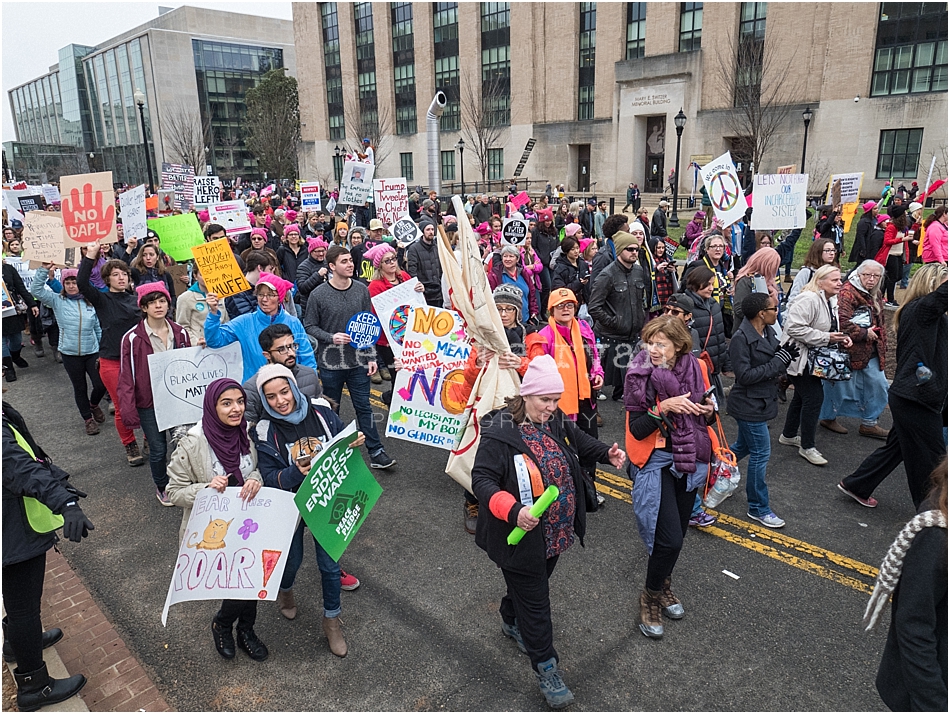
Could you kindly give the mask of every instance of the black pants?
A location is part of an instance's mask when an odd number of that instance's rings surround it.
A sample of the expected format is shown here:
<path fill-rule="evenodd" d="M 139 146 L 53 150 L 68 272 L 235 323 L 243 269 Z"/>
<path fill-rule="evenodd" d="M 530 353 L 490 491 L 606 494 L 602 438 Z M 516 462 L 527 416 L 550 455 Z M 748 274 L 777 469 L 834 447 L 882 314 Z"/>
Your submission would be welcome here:
<path fill-rule="evenodd" d="M 897 429 L 892 427 L 889 432 L 885 444 L 870 454 L 853 473 L 843 479 L 842 483 L 847 490 L 864 499 L 870 497 L 875 489 L 886 479 L 888 475 L 902 463 L 903 457 Z"/>
<path fill-rule="evenodd" d="M 86 355 L 78 356 L 62 354 L 63 365 L 73 386 L 75 402 L 84 420 L 87 420 L 92 417 L 91 406 L 98 406 L 106 393 L 106 389 L 99 374 L 98 365 L 99 352 Z M 92 393 L 90 398 L 88 391 L 87 375 L 92 382 Z"/>
<path fill-rule="evenodd" d="M 597 423 L 597 411 L 596 392 L 592 389 L 592 397 L 587 399 L 579 398 L 579 411 L 577 419 L 577 425 L 583 432 L 596 439 L 599 439 L 599 431 Z M 581 466 L 593 479 L 596 469 L 596 459 L 591 458 L 581 460 Z"/>
<path fill-rule="evenodd" d="M 785 423 L 782 434 L 787 438 L 793 438 L 799 431 L 801 435 L 801 447 L 807 449 L 815 447 L 815 439 L 819 418 L 824 396 L 822 379 L 806 374 L 798 376 L 789 376 L 790 380 L 794 386 L 794 395 L 788 409 Z"/>
<path fill-rule="evenodd" d="M 889 302 L 895 302 L 895 287 L 900 281 L 902 276 L 903 262 L 903 255 L 888 255 L 885 266 L 885 284 L 886 300 Z"/>
<path fill-rule="evenodd" d="M 546 573 L 544 577 L 531 576 L 502 569 L 507 587 L 507 593 L 502 599 L 499 611 L 504 622 L 511 626 L 517 622 L 534 671 L 538 664 L 558 656 L 553 644 L 553 627 L 551 617 L 549 590 L 549 579 L 556 566 L 559 556 L 555 556 L 546 560 Z"/>
<path fill-rule="evenodd" d="M 2 568 L 3 581 L 2 590 L 4 607 L 7 613 L 8 621 L 6 635 L 12 646 L 17 662 L 17 673 L 30 673 L 43 666 L 42 645 L 42 636 L 43 630 L 40 613 L 46 562 L 46 552 L 28 560 Z"/>
<path fill-rule="evenodd" d="M 653 591 L 661 590 L 665 579 L 671 575 L 683 546 L 691 512 L 694 506 L 696 490 L 686 491 L 687 476 L 675 478 L 668 467 L 661 471 L 661 490 L 659 511 L 655 530 L 653 551 L 648 560 L 646 582 L 646 588 Z"/>
<path fill-rule="evenodd" d="M 890 393 L 889 404 L 893 418 L 892 431 L 896 431 L 904 461 L 908 484 L 915 509 L 918 509 L 929 491 L 931 474 L 946 454 L 946 450 L 943 439 L 943 426 L 946 422 L 941 414 L 932 411 L 915 402 Z"/>
<path fill-rule="evenodd" d="M 214 621 L 224 628 L 228 629 L 232 627 L 235 621 L 237 621 L 238 629 L 248 630 L 253 628 L 256 620 L 258 600 L 223 600 L 220 609 L 214 618 Z"/>

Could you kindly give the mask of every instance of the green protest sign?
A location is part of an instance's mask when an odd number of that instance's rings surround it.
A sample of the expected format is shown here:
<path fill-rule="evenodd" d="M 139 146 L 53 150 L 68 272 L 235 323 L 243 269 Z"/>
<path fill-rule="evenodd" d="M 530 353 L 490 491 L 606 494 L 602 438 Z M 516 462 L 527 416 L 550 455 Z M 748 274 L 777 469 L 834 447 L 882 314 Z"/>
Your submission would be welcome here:
<path fill-rule="evenodd" d="M 325 445 L 322 451 L 315 455 L 309 474 L 297 491 L 294 500 L 301 515 L 314 537 L 334 561 L 338 561 L 382 493 L 382 489 L 369 470 L 360 452 L 348 447 L 357 438 L 356 422 L 351 422 L 349 426 Z"/>
<path fill-rule="evenodd" d="M 186 213 L 182 214 L 147 220 L 148 227 L 159 235 L 161 249 L 177 261 L 186 261 L 192 259 L 191 247 L 204 244 L 204 237 L 195 213 Z"/>

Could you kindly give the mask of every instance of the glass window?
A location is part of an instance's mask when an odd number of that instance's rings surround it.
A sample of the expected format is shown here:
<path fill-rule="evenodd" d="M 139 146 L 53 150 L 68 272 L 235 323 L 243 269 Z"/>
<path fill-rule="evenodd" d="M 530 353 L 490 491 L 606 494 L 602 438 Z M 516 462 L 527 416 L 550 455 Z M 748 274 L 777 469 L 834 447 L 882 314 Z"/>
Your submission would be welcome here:
<path fill-rule="evenodd" d="M 947 90 L 947 36 L 948 12 L 946 3 L 909 3 L 882 3 L 878 26 L 871 84 L 871 96 L 881 96 L 914 93 L 942 92 Z"/>
<path fill-rule="evenodd" d="M 500 180 L 504 178 L 504 149 L 500 148 L 488 149 L 488 180 Z"/>
<path fill-rule="evenodd" d="M 742 2 L 740 6 L 739 34 L 736 63 L 736 84 L 734 96 L 734 107 L 758 105 L 760 95 L 762 68 L 765 41 L 767 2 Z"/>
<path fill-rule="evenodd" d="M 455 150 L 440 151 L 441 163 L 441 177 L 443 181 L 455 181 Z"/>
<path fill-rule="evenodd" d="M 627 2 L 627 9 L 626 59 L 643 58 L 645 51 L 645 37 L 647 2 Z"/>
<path fill-rule="evenodd" d="M 435 86 L 445 93 L 447 102 L 440 120 L 440 130 L 445 131 L 458 131 L 461 126 L 459 66 L 458 17 L 458 2 L 434 2 L 432 6 L 435 66 Z"/>
<path fill-rule="evenodd" d="M 596 3 L 580 3 L 580 27 L 578 89 L 577 120 L 591 120 L 594 115 L 595 61 L 596 31 Z"/>
<path fill-rule="evenodd" d="M 413 167 L 413 156 L 412 152 L 399 153 L 401 177 L 405 178 L 408 182 L 414 180 Z"/>
<path fill-rule="evenodd" d="M 680 7 L 680 25 L 679 52 L 686 52 L 701 49 L 703 2 L 681 2 Z"/>
<path fill-rule="evenodd" d="M 881 130 L 876 178 L 881 179 L 907 179 L 914 178 L 918 175 L 920 152 L 923 133 L 922 127 L 915 129 Z"/>
<path fill-rule="evenodd" d="M 482 79 L 482 109 L 486 121 L 493 126 L 506 126 L 510 124 L 510 16 L 508 3 L 486 3 L 481 3 Z"/>

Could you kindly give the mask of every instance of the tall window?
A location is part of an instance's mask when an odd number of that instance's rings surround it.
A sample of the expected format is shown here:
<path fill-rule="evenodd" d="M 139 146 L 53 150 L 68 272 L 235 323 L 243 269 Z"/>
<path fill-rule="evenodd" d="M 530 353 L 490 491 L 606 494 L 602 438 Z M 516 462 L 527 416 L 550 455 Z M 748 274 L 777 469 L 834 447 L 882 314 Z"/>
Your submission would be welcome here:
<path fill-rule="evenodd" d="M 321 4 L 322 27 L 328 115 L 329 140 L 343 139 L 345 135 L 341 63 L 337 6 L 335 2 L 326 2 Z"/>
<path fill-rule="evenodd" d="M 510 18 L 509 3 L 481 2 L 482 89 L 482 107 L 487 123 L 493 126 L 505 126 L 510 124 Z"/>
<path fill-rule="evenodd" d="M 455 181 L 455 150 L 449 150 L 447 151 L 441 151 L 441 178 L 445 181 Z"/>
<path fill-rule="evenodd" d="M 417 127 L 414 63 L 413 19 L 412 4 L 408 2 L 391 3 L 392 46 L 393 56 L 396 117 L 396 133 L 400 135 L 416 133 Z"/>
<path fill-rule="evenodd" d="M 881 179 L 911 179 L 917 176 L 923 132 L 922 128 L 915 129 L 881 130 L 876 178 Z"/>
<path fill-rule="evenodd" d="M 736 85 L 734 99 L 734 106 L 757 105 L 759 101 L 762 75 L 762 66 L 765 42 L 767 2 L 741 2 L 740 7 L 740 16 L 736 74 Z"/>
<path fill-rule="evenodd" d="M 679 52 L 686 52 L 701 49 L 701 43 L 703 8 L 703 2 L 681 2 L 680 7 L 680 27 Z"/>
<path fill-rule="evenodd" d="M 593 119 L 594 113 L 595 65 L 596 29 L 596 3 L 580 3 L 580 41 L 579 46 L 578 105 L 577 116 L 578 120 L 586 120 Z"/>
<path fill-rule="evenodd" d="M 647 2 L 627 2 L 627 22 L 626 59 L 644 58 Z"/>
<path fill-rule="evenodd" d="M 435 69 L 435 87 L 445 93 L 447 102 L 440 120 L 440 130 L 445 131 L 458 131 L 461 127 L 459 76 L 458 2 L 432 2 Z"/>
<path fill-rule="evenodd" d="M 488 180 L 500 180 L 504 178 L 504 149 L 500 148 L 488 149 Z"/>
<path fill-rule="evenodd" d="M 872 96 L 948 91 L 948 11 L 946 3 L 884 2 L 880 7 L 871 92 Z"/>
<path fill-rule="evenodd" d="M 400 175 L 408 181 L 414 180 L 413 163 L 413 156 L 412 152 L 399 153 L 400 165 Z"/>
<path fill-rule="evenodd" d="M 354 4 L 354 12 L 356 39 L 358 93 L 360 112 L 359 125 L 361 136 L 374 138 L 379 133 L 378 120 L 377 89 L 375 59 L 375 49 L 373 25 L 373 4 L 369 2 L 359 2 Z"/>
<path fill-rule="evenodd" d="M 343 166 L 345 157 L 343 154 L 338 156 L 333 156 L 333 168 L 335 180 L 338 184 L 342 181 Z"/>

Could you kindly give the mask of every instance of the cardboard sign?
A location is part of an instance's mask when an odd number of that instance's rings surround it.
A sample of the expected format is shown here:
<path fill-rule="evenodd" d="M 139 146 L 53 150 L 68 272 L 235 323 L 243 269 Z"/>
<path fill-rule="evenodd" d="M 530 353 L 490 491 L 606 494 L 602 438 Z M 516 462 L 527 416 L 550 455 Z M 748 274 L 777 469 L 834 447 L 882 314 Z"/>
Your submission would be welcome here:
<path fill-rule="evenodd" d="M 792 174 L 796 173 L 797 165 L 793 165 L 779 166 L 776 171 L 777 174 Z"/>
<path fill-rule="evenodd" d="M 294 501 L 304 521 L 316 540 L 333 560 L 338 561 L 382 494 L 383 490 L 366 465 L 360 452 L 348 446 L 356 438 L 357 430 L 355 422 L 351 422 L 344 430 L 324 445 L 319 445 L 309 473 L 294 496 Z M 316 440 L 305 436 L 307 443 L 304 449 L 311 450 Z"/>
<path fill-rule="evenodd" d="M 459 315 L 454 311 L 427 306 L 414 308 L 410 314 L 402 345 L 401 358 L 404 367 L 397 373 L 386 431 L 387 436 L 449 450 L 454 447 L 465 423 L 464 416 L 466 401 L 460 398 L 460 386 L 464 381 L 464 370 L 471 348 Z"/>
<path fill-rule="evenodd" d="M 190 264 L 186 263 L 177 263 L 165 268 L 165 272 L 171 275 L 174 292 L 176 298 L 189 289 L 189 285 L 182 278 L 187 278 L 189 275 L 189 270 Z"/>
<path fill-rule="evenodd" d="M 216 202 L 220 200 L 220 182 L 218 176 L 195 176 L 193 179 L 194 185 L 193 192 L 195 205 L 200 205 L 204 206 Z"/>
<path fill-rule="evenodd" d="M 374 309 L 380 320 L 381 326 L 396 357 L 400 357 L 402 344 L 411 311 L 415 308 L 426 306 L 424 294 L 415 289 L 419 283 L 417 278 L 413 278 L 377 295 L 371 299 Z"/>
<path fill-rule="evenodd" d="M 41 211 L 26 213 L 24 224 L 23 239 L 23 257 L 34 263 L 53 263 L 59 265 L 63 265 L 65 261 L 65 231 L 63 219 L 60 214 Z"/>
<path fill-rule="evenodd" d="M 171 202 L 172 209 L 189 210 L 193 204 L 195 194 L 194 187 L 195 171 L 193 167 L 180 164 L 174 164 L 163 162 L 161 176 L 161 188 L 167 191 L 172 191 L 173 195 Z"/>
<path fill-rule="evenodd" d="M 520 209 L 523 205 L 524 206 L 530 202 L 530 198 L 527 191 L 522 191 L 515 196 L 510 197 L 509 202 Z"/>
<path fill-rule="evenodd" d="M 748 206 L 729 151 L 700 168 L 705 187 L 712 203 L 715 215 L 726 227 L 743 218 Z"/>
<path fill-rule="evenodd" d="M 320 182 L 308 182 L 306 183 L 301 183 L 299 188 L 301 199 L 301 209 L 308 211 L 318 211 L 322 210 L 321 203 Z"/>
<path fill-rule="evenodd" d="M 250 290 L 250 286 L 239 266 L 227 239 L 220 239 L 192 247 L 191 252 L 194 257 L 196 265 L 204 280 L 207 292 L 216 294 L 220 299 L 243 291 Z"/>
<path fill-rule="evenodd" d="M 375 165 L 353 161 L 345 161 L 342 176 L 339 195 L 336 204 L 362 206 L 370 197 L 372 193 Z"/>
<path fill-rule="evenodd" d="M 806 214 L 808 174 L 778 174 L 762 175 L 756 174 L 753 179 L 752 203 L 753 211 L 751 222 L 754 230 L 767 230 L 801 228 L 805 226 Z"/>
<path fill-rule="evenodd" d="M 863 181 L 863 172 L 856 172 L 831 175 L 829 179 L 827 197 L 831 198 L 831 192 L 833 187 L 836 182 L 840 181 L 840 204 L 854 203 L 859 201 L 861 188 Z"/>
<path fill-rule="evenodd" d="M 391 178 L 387 179 L 373 179 L 374 201 L 377 217 L 387 227 L 391 226 L 403 216 L 407 216 L 409 212 L 408 201 L 408 190 L 406 178 Z"/>
<path fill-rule="evenodd" d="M 501 241 L 502 245 L 506 245 L 519 246 L 525 243 L 528 233 L 528 222 L 520 218 L 509 218 L 504 221 L 501 236 Z"/>
<path fill-rule="evenodd" d="M 133 238 L 144 242 L 147 232 L 147 220 L 145 186 L 139 185 L 119 195 L 119 199 L 123 230 L 126 239 Z"/>
<path fill-rule="evenodd" d="M 44 210 L 43 199 L 42 195 L 28 195 L 18 197 L 18 202 L 23 213 L 26 214 L 31 211 L 40 211 Z"/>
<path fill-rule="evenodd" d="M 347 324 L 346 333 L 351 339 L 351 346 L 355 349 L 365 349 L 375 344 L 379 339 L 382 333 L 382 328 L 379 319 L 371 312 L 364 311 L 354 315 Z"/>
<path fill-rule="evenodd" d="M 147 211 L 152 211 L 157 212 L 159 205 L 159 199 L 158 194 L 146 197 L 145 206 Z"/>
<path fill-rule="evenodd" d="M 186 261 L 192 258 L 191 247 L 204 244 L 204 237 L 195 213 L 184 213 L 182 214 L 147 220 L 148 226 L 160 236 L 160 248 L 177 261 Z"/>
<path fill-rule="evenodd" d="M 222 493 L 210 488 L 202 488 L 196 495 L 184 538 L 180 544 L 174 571 L 162 613 L 162 624 L 166 625 L 169 608 L 173 604 L 186 601 L 231 599 L 246 600 L 275 600 L 288 556 L 291 542 L 298 523 L 298 512 L 291 492 L 265 487 L 250 501 L 241 500 L 239 487 L 229 487 Z"/>
<path fill-rule="evenodd" d="M 411 243 L 421 238 L 422 234 L 415 222 L 407 215 L 398 219 L 390 228 L 391 233 L 397 242 L 401 244 L 406 244 Z"/>
<path fill-rule="evenodd" d="M 234 200 L 216 203 L 208 205 L 209 217 L 209 222 L 218 224 L 224 227 L 228 236 L 250 232 L 251 228 L 247 208 L 243 201 Z"/>
<path fill-rule="evenodd" d="M 177 425 L 194 423 L 202 418 L 204 390 L 212 381 L 227 377 L 242 382 L 243 366 L 240 344 L 236 342 L 219 349 L 196 347 L 176 349 L 148 355 L 148 360 L 155 415 L 159 430 L 165 430 Z"/>
<path fill-rule="evenodd" d="M 62 177 L 61 182 L 63 196 L 61 206 L 66 232 L 66 247 L 78 248 L 98 240 L 104 243 L 114 243 L 118 240 L 116 231 L 113 180 L 112 171 L 99 173 L 71 175 Z"/>

